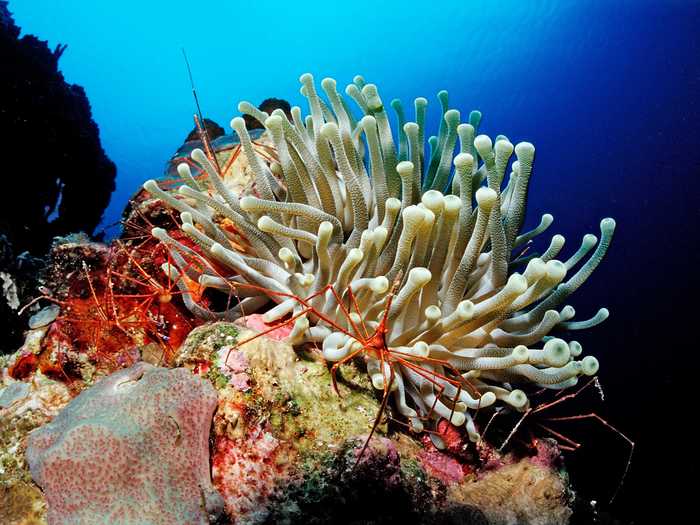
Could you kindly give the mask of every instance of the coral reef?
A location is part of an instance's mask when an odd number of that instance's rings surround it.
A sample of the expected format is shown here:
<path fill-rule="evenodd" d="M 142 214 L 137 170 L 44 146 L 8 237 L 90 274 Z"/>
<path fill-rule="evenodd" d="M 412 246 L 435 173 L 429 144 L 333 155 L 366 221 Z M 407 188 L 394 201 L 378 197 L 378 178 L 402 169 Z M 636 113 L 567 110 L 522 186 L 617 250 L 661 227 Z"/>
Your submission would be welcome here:
<path fill-rule="evenodd" d="M 4 131 L 4 148 L 13 153 L 4 159 L 5 191 L 12 195 L 32 195 L 26 199 L 11 199 L 0 211 L 0 229 L 7 234 L 18 253 L 28 250 L 36 255 L 43 254 L 49 246 L 52 237 L 82 230 L 91 234 L 98 224 L 115 186 L 116 169 L 101 147 L 97 125 L 92 119 L 90 107 L 83 88 L 66 83 L 58 68 L 58 61 L 66 46 L 50 50 L 46 43 L 30 35 L 19 37 L 20 32 L 7 9 L 7 2 L 0 1 L 0 59 L 3 65 L 3 77 L 0 83 L 0 125 Z"/>
<path fill-rule="evenodd" d="M 350 364 L 341 366 L 338 396 L 329 388 L 330 371 L 313 353 L 300 355 L 287 343 L 261 336 L 237 347 L 236 343 L 250 338 L 250 330 L 244 324 L 258 324 L 255 318 L 234 323 L 213 323 L 194 329 L 183 346 L 181 364 L 216 383 L 219 393 L 218 407 L 214 416 L 212 462 L 214 484 L 224 498 L 228 517 L 237 524 L 280 523 L 465 523 L 470 524 L 565 523 L 570 514 L 566 479 L 558 470 L 559 455 L 555 445 L 542 442 L 532 457 L 501 455 L 491 449 L 489 462 L 480 462 L 472 445 L 463 435 L 444 436 L 450 444 L 449 450 L 437 451 L 428 439 L 424 444 L 401 432 L 389 432 L 389 416 L 378 429 L 384 435 L 373 438 L 360 457 L 367 435 L 380 404 L 367 377 Z M 275 334 L 276 338 L 285 339 L 285 329 Z"/>
<path fill-rule="evenodd" d="M 190 239 L 188 244 L 158 227 L 151 232 L 170 248 L 174 264 L 164 266 L 164 273 L 179 284 L 186 306 L 201 320 L 232 319 L 263 309 L 265 323 L 295 323 L 288 340 L 294 344 L 321 343 L 325 360 L 340 363 L 362 356 L 375 388 L 393 396 L 397 410 L 416 431 L 434 427 L 441 418 L 466 428 L 473 442 L 480 439 L 472 414 L 497 403 L 516 411 L 526 411 L 530 401 L 522 388 L 564 389 L 576 384 L 579 376 L 596 374 L 599 362 L 591 355 L 581 358 L 581 344 L 551 336 L 552 332 L 587 328 L 604 320 L 609 313 L 603 308 L 590 320 L 573 321 L 574 308 L 560 305 L 584 283 L 605 256 L 616 224 L 609 217 L 601 222 L 601 239 L 586 234 L 579 249 L 564 261 L 555 259 L 564 246 L 564 237 L 556 234 L 544 253 L 524 256 L 533 238 L 549 228 L 554 218 L 546 213 L 537 229 L 521 233 L 535 149 L 529 142 L 514 145 L 504 136 L 477 135 L 481 113 L 471 112 L 468 123 L 460 123 L 460 112 L 448 108 L 446 91 L 439 94 L 442 110 L 439 136 L 429 140 L 431 155 L 424 158 L 426 99 L 415 99 L 416 122 L 406 122 L 401 103 L 392 101 L 399 123 L 397 150 L 386 110 L 375 86 L 358 77 L 345 90 L 365 115 L 357 121 L 331 78 L 321 83 L 329 103 L 319 97 L 311 74 L 300 77 L 312 114 L 303 119 L 299 107 L 292 108 L 291 120 L 279 109 L 269 115 L 243 101 L 238 110 L 263 123 L 275 146 L 277 157 L 271 160 L 255 149 L 242 117 L 231 121 L 255 180 L 254 194 L 242 196 L 229 190 L 211 152 L 193 149 L 190 161 L 177 166 L 183 183 L 174 195 L 151 180 L 143 188 L 180 213 L 181 229 Z M 200 289 L 219 290 L 228 295 L 227 308 L 218 311 L 198 303 L 186 282 L 198 281 Z M 197 180 L 191 172 L 192 162 L 208 177 Z M 511 170 L 508 182 L 502 185 L 509 163 Z"/>
<path fill-rule="evenodd" d="M 216 396 L 212 387 L 182 369 L 170 370 L 156 368 L 146 363 L 138 363 L 132 367 L 110 375 L 71 401 L 53 421 L 30 435 L 27 450 L 27 459 L 33 478 L 45 493 L 48 505 L 48 520 L 52 523 L 207 523 L 221 512 L 221 498 L 211 484 L 209 470 L 208 439 L 212 413 L 216 404 Z"/>
<path fill-rule="evenodd" d="M 107 246 L 77 235 L 55 241 L 39 297 L 25 311 L 32 315 L 21 349 L 1 359 L 0 410 L 1 484 L 4 522 L 29 523 L 105 522 L 204 523 L 211 519 L 240 524 L 277 523 L 378 523 L 565 524 L 571 515 L 572 496 L 559 453 L 574 442 L 538 420 L 550 393 L 573 387 L 581 375 L 595 375 L 599 364 L 576 342 L 558 338 L 565 332 L 592 326 L 608 317 L 605 308 L 589 321 L 573 321 L 574 308 L 560 305 L 585 281 L 604 256 L 615 228 L 611 218 L 601 222 L 601 241 L 589 234 L 569 259 L 556 260 L 565 240 L 557 234 L 543 254 L 533 253 L 534 238 L 553 223 L 548 214 L 534 230 L 520 234 L 534 155 L 533 145 L 477 134 L 481 114 L 473 112 L 464 124 L 441 92 L 442 119 L 439 136 L 429 138 L 430 156 L 423 152 L 427 101 L 416 98 L 416 122 L 406 122 L 400 103 L 391 102 L 399 119 L 398 148 L 376 87 L 357 77 L 346 91 L 365 115 L 356 120 L 330 78 L 321 83 L 328 102 L 321 100 L 310 75 L 302 76 L 302 92 L 309 100 L 312 115 L 243 103 L 232 133 L 208 141 L 197 120 L 198 141 L 187 141 L 168 164 L 165 179 L 147 182 L 125 210 L 123 235 Z M 542 438 L 542 430 L 562 443 Z"/>

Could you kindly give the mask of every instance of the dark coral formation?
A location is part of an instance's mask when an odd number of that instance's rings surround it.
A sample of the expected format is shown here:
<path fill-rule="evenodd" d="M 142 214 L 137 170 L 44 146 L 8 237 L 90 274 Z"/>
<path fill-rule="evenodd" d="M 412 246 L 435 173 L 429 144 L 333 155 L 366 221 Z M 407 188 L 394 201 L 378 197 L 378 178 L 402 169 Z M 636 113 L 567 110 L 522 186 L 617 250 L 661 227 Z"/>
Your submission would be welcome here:
<path fill-rule="evenodd" d="M 83 88 L 66 82 L 57 64 L 66 46 L 58 46 L 53 52 L 46 43 L 31 35 L 20 36 L 20 29 L 14 22 L 4 1 L 0 1 L 0 61 L 3 65 L 3 74 L 0 83 L 0 127 L 3 131 L 3 149 L 6 153 L 3 160 L 3 175 L 5 194 L 11 196 L 0 209 L 0 230 L 6 232 L 18 253 L 27 250 L 38 255 L 45 252 L 54 236 L 80 231 L 91 234 L 99 223 L 115 186 L 116 167 L 102 149 L 97 125 L 92 119 L 90 106 Z"/>
<path fill-rule="evenodd" d="M 0 355 L 14 352 L 22 343 L 27 320 L 25 315 L 21 320 L 17 315 L 20 307 L 31 299 L 42 281 L 45 265 L 45 260 L 33 256 L 26 252 L 18 254 L 5 234 L 0 234 L 0 331 L 3 335 L 0 345 Z"/>
<path fill-rule="evenodd" d="M 281 109 L 291 122 L 291 105 L 286 100 L 272 97 L 264 100 L 258 107 L 259 110 L 271 115 L 275 109 Z M 264 129 L 263 124 L 250 115 L 244 113 L 243 117 L 247 130 Z"/>
<path fill-rule="evenodd" d="M 225 135 L 225 130 L 221 126 L 211 119 L 204 118 L 202 122 L 202 127 L 206 131 L 208 139 L 212 141 L 221 136 Z M 199 128 L 195 126 L 185 139 L 185 142 L 196 141 L 200 141 L 200 133 Z"/>

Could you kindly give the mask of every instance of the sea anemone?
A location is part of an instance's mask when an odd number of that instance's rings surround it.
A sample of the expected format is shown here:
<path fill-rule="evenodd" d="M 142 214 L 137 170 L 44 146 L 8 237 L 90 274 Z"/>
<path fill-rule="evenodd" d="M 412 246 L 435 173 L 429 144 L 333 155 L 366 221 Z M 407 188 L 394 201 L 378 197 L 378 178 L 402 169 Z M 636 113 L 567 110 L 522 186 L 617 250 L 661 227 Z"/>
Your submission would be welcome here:
<path fill-rule="evenodd" d="M 330 77 L 320 82 L 327 99 L 320 98 L 310 74 L 301 76 L 301 92 L 308 100 L 311 114 L 302 119 L 300 107 L 292 108 L 290 121 L 280 109 L 269 115 L 243 101 L 238 109 L 262 123 L 275 144 L 277 159 L 269 164 L 255 151 L 242 117 L 231 120 L 253 174 L 257 195 L 238 196 L 226 189 L 213 162 L 202 150 L 192 151 L 192 160 L 208 174 L 209 186 L 196 181 L 185 163 L 177 168 L 184 181 L 176 196 L 161 189 L 153 179 L 144 184 L 145 189 L 181 213 L 182 230 L 198 247 L 188 247 L 157 227 L 152 233 L 170 248 L 174 264 L 162 268 L 180 284 L 187 307 L 201 319 L 232 319 L 261 310 L 267 323 L 292 322 L 291 344 L 320 343 L 326 361 L 338 363 L 362 356 L 375 388 L 394 393 L 395 407 L 417 431 L 443 417 L 455 425 L 465 425 L 472 441 L 479 437 L 473 418 L 474 411 L 497 403 L 522 411 L 530 405 L 526 394 L 517 387 L 525 384 L 560 390 L 572 386 L 580 375 L 595 375 L 599 362 L 592 356 L 581 357 L 582 345 L 550 336 L 552 330 L 574 330 L 593 326 L 608 317 L 606 308 L 587 321 L 572 321 L 574 308 L 560 305 L 585 282 L 606 254 L 615 226 L 614 219 L 602 219 L 600 243 L 594 235 L 585 235 L 579 249 L 566 260 L 556 260 L 565 238 L 556 234 L 543 254 L 524 255 L 533 238 L 548 229 L 554 218 L 546 213 L 537 228 L 521 234 L 535 149 L 528 141 L 513 145 L 505 136 L 476 135 L 482 114 L 475 110 L 463 124 L 457 110 L 449 109 L 446 91 L 437 94 L 443 109 L 438 136 L 429 138 L 430 155 L 424 157 L 426 98 L 415 98 L 415 122 L 406 122 L 400 101 L 391 101 L 399 126 L 395 136 L 377 87 L 358 77 L 344 90 L 364 115 L 358 120 Z M 234 292 L 236 304 L 217 313 L 195 301 L 186 286 L 194 281 L 204 288 Z M 502 185 L 510 163 L 508 183 Z"/>

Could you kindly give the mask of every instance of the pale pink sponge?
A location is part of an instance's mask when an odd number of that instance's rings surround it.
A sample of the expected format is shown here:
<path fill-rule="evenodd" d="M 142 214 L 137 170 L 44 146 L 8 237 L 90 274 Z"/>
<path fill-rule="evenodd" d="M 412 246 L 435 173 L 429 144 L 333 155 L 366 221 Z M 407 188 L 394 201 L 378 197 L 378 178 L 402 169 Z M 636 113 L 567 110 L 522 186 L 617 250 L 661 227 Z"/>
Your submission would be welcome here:
<path fill-rule="evenodd" d="M 207 524 L 222 512 L 224 502 L 211 483 L 208 443 L 210 427 L 217 396 L 213 386 L 184 369 L 163 369 L 142 362 L 106 377 L 71 401 L 53 421 L 29 435 L 27 458 L 33 478 L 45 493 L 48 505 L 48 520 L 50 524 L 148 523 L 153 524 Z"/>

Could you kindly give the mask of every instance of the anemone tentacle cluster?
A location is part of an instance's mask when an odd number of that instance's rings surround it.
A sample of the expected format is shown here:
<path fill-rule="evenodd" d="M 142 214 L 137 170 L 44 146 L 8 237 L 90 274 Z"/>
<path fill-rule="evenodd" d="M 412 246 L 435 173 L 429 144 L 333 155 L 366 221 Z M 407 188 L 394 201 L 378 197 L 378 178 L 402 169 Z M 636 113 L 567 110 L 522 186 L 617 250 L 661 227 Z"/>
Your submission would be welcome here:
<path fill-rule="evenodd" d="M 177 168 L 184 181 L 176 196 L 160 189 L 155 181 L 145 182 L 145 189 L 181 213 L 182 229 L 203 251 L 204 257 L 156 227 L 152 234 L 170 247 L 174 264 L 163 267 L 173 278 L 183 274 L 203 287 L 237 291 L 239 303 L 220 313 L 199 306 L 180 279 L 187 307 L 204 319 L 234 319 L 248 312 L 263 311 L 267 323 L 293 317 L 292 344 L 321 343 L 325 359 L 335 363 L 357 353 L 363 356 L 374 387 L 392 389 L 396 408 L 419 431 L 429 419 L 445 418 L 455 425 L 465 425 L 472 440 L 479 439 L 472 411 L 499 403 L 521 411 L 530 404 L 525 393 L 516 387 L 525 383 L 558 390 L 573 386 L 580 375 L 595 375 L 599 364 L 592 355 L 581 358 L 581 344 L 550 336 L 551 331 L 588 328 L 604 320 L 609 313 L 603 308 L 590 320 L 573 321 L 574 308 L 562 304 L 588 278 L 606 254 L 616 223 L 607 217 L 600 223 L 601 239 L 588 233 L 577 251 L 566 260 L 557 260 L 565 239 L 556 234 L 542 255 L 514 256 L 553 223 L 552 215 L 544 214 L 537 228 L 521 234 L 535 149 L 528 141 L 513 145 L 506 136 L 477 135 L 481 114 L 476 110 L 461 124 L 459 111 L 448 108 L 447 92 L 437 94 L 443 110 L 438 136 L 428 138 L 429 154 L 425 155 L 427 99 L 415 98 L 415 122 L 407 122 L 400 101 L 391 101 L 399 126 L 395 136 L 377 87 L 356 76 L 342 97 L 333 78 L 321 81 L 325 101 L 317 91 L 311 74 L 301 76 L 301 92 L 308 100 L 311 114 L 303 118 L 300 108 L 293 107 L 291 121 L 278 109 L 269 116 L 243 101 L 238 110 L 259 120 L 271 136 L 279 159 L 269 164 L 255 152 L 242 118 L 231 120 L 254 175 L 258 196 L 236 196 L 224 186 L 213 164 L 201 150 L 192 151 L 192 160 L 208 173 L 209 187 L 195 180 L 187 163 Z M 362 352 L 363 340 L 379 327 L 385 327 L 384 340 L 388 353 Z M 237 250 L 221 221 L 227 221 L 248 242 L 249 252 Z M 350 108 L 351 100 L 364 115 L 358 120 Z"/>

